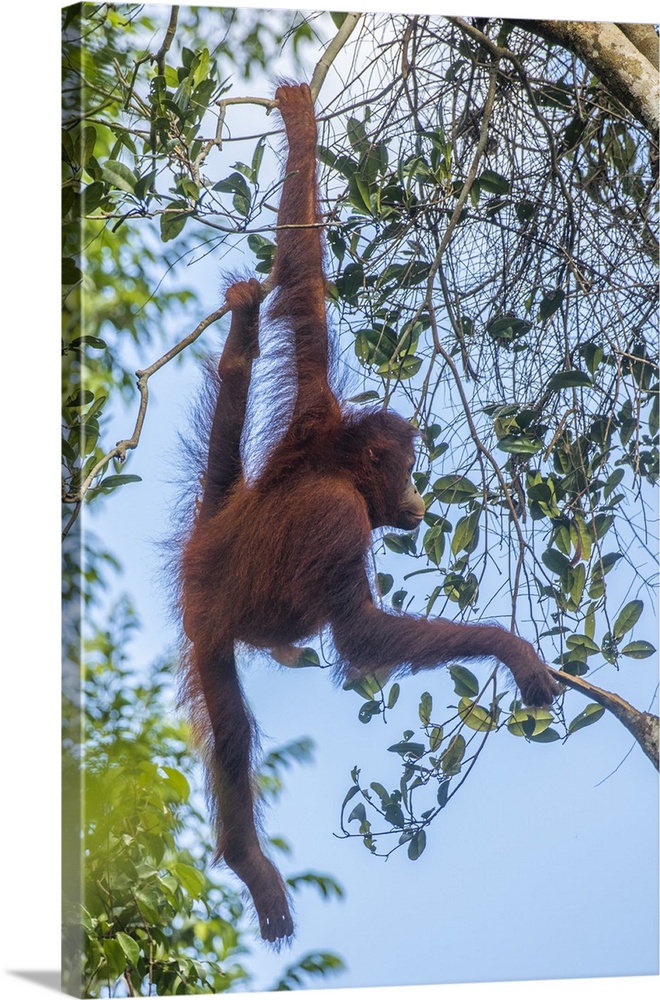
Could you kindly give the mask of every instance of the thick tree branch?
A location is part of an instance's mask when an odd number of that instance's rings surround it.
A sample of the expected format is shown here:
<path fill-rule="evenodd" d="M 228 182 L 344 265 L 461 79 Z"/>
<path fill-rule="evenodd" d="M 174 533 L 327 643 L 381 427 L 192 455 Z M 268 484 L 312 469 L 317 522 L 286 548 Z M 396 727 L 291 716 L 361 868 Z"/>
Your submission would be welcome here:
<path fill-rule="evenodd" d="M 646 52 L 650 39 L 645 32 L 644 51 L 616 24 L 608 22 L 555 21 L 547 20 L 516 20 L 512 22 L 523 29 L 538 34 L 550 42 L 560 45 L 577 55 L 615 97 L 655 136 L 660 128 L 660 73 Z"/>
<path fill-rule="evenodd" d="M 656 70 L 660 71 L 660 38 L 651 24 L 618 23 L 618 27 L 643 55 L 649 60 Z"/>
<path fill-rule="evenodd" d="M 618 695 L 596 687 L 583 678 L 571 675 L 559 670 L 549 668 L 552 675 L 560 683 L 584 694 L 613 714 L 630 732 L 657 769 L 660 767 L 659 754 L 659 718 L 649 712 L 640 712 Z"/>

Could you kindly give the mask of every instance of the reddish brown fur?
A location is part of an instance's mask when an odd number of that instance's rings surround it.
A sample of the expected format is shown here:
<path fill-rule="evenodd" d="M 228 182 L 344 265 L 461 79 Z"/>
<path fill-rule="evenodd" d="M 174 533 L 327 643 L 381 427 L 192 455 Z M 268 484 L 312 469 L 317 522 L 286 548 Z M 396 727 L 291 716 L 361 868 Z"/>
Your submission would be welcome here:
<path fill-rule="evenodd" d="M 259 918 L 262 936 L 273 943 L 292 934 L 293 927 L 282 878 L 260 848 L 254 820 L 254 799 L 250 776 L 252 722 L 241 695 L 233 653 L 236 641 L 260 648 L 287 647 L 330 625 L 344 676 L 406 667 L 413 671 L 459 658 L 497 657 L 510 668 L 527 704 L 549 704 L 557 690 L 546 669 L 529 643 L 498 627 L 421 619 L 380 610 L 373 602 L 364 565 L 373 527 L 385 525 L 413 528 L 423 515 L 423 504 L 410 482 L 414 432 L 406 420 L 382 411 L 359 415 L 342 409 L 328 386 L 328 341 L 316 177 L 316 122 L 308 86 L 280 86 L 276 95 L 286 128 L 289 150 L 278 221 L 279 229 L 275 267 L 276 293 L 271 315 L 284 323 L 294 343 L 296 395 L 289 427 L 254 482 L 245 481 L 240 455 L 252 361 L 258 355 L 258 316 L 262 293 L 257 280 L 235 283 L 226 294 L 232 310 L 231 329 L 219 364 L 220 389 L 213 419 L 203 493 L 193 528 L 182 552 L 181 599 L 188 646 L 187 692 L 193 722 L 204 745 L 211 794 L 218 821 L 218 852 L 248 886 Z"/>

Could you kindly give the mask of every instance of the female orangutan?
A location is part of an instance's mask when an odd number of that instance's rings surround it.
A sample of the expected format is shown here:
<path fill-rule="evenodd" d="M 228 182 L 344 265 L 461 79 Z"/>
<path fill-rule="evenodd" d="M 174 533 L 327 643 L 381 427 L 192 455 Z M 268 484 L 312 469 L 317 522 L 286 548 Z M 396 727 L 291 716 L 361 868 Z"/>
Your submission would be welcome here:
<path fill-rule="evenodd" d="M 202 495 L 191 532 L 182 550 L 181 595 L 184 627 L 188 639 L 186 689 L 193 722 L 204 741 L 210 791 L 218 826 L 218 853 L 247 886 L 255 906 L 263 938 L 273 943 L 292 934 L 293 924 L 282 878 L 260 846 L 254 819 L 254 795 L 250 777 L 252 726 L 237 675 L 233 646 L 238 642 L 260 648 L 289 646 L 330 625 L 342 675 L 349 679 L 360 674 L 407 668 L 413 672 L 457 659 L 495 657 L 510 669 L 524 701 L 531 706 L 549 705 L 558 689 L 530 643 L 497 626 L 422 619 L 383 610 L 374 604 L 365 564 L 373 528 L 387 525 L 410 530 L 421 522 L 426 508 L 410 477 L 414 461 L 414 430 L 406 420 L 383 410 L 355 413 L 340 405 L 328 385 L 328 338 L 324 300 L 325 283 L 316 178 L 316 122 L 309 86 L 281 85 L 276 94 L 288 141 L 288 157 L 280 205 L 274 274 L 275 300 L 269 315 L 284 323 L 293 341 L 296 394 L 289 426 L 254 481 L 244 479 L 240 451 L 252 362 L 259 352 L 259 310 L 263 292 L 255 279 L 235 283 L 225 295 L 233 317 L 219 366 L 220 387 L 214 414 Z"/>

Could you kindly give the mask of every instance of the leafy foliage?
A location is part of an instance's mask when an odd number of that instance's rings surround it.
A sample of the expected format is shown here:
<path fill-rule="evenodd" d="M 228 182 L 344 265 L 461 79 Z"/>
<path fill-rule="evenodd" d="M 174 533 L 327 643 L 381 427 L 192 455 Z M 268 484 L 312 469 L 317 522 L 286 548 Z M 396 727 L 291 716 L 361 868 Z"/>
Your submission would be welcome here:
<path fill-rule="evenodd" d="M 78 881 L 71 870 L 65 879 L 65 920 L 69 932 L 82 922 L 85 944 L 81 978 L 86 996 L 157 995 L 224 992 L 252 980 L 243 958 L 248 954 L 249 925 L 244 922 L 242 897 L 207 868 L 206 860 L 213 855 L 212 838 L 205 818 L 198 774 L 190 770 L 191 756 L 185 726 L 173 716 L 169 665 L 161 663 L 146 673 L 133 670 L 127 659 L 127 645 L 138 624 L 127 600 L 121 600 L 112 613 L 112 631 L 95 631 L 84 644 L 85 678 L 82 692 L 85 710 L 81 721 L 73 703 L 65 705 L 65 784 L 71 796 L 70 808 L 74 810 L 82 787 L 82 883 L 79 901 L 70 894 Z M 266 759 L 261 780 L 262 794 L 272 797 L 282 789 L 281 769 L 311 756 L 311 741 L 302 740 L 274 751 Z M 305 955 L 286 970 L 282 982 L 304 984 L 309 976 L 325 976 L 344 967 L 335 954 Z M 315 885 L 323 899 L 342 895 L 342 888 L 328 875 L 304 871 L 289 880 L 294 891 L 305 885 Z M 75 953 L 69 953 L 71 965 L 65 972 L 71 982 L 76 978 Z M 286 842 L 272 841 L 275 848 L 288 852 Z M 70 865 L 81 864 L 74 850 Z"/>
<path fill-rule="evenodd" d="M 341 827 L 344 837 L 360 837 L 369 853 L 387 856 L 405 846 L 410 860 L 417 860 L 425 848 L 427 830 L 463 784 L 482 751 L 490 734 L 503 729 L 532 743 L 552 743 L 567 739 L 579 730 L 598 721 L 605 712 L 601 705 L 589 704 L 569 723 L 561 709 L 548 710 L 523 706 L 518 699 L 508 702 L 504 692 L 498 692 L 496 671 L 483 686 L 467 667 L 453 664 L 449 669 L 457 701 L 448 717 L 439 719 L 431 693 L 427 691 L 421 695 L 418 710 L 420 730 L 405 729 L 401 739 L 388 747 L 388 751 L 400 758 L 401 772 L 398 786 L 390 790 L 381 781 L 371 781 L 366 788 L 360 780 L 361 770 L 356 766 L 351 773 L 352 782 L 345 796 L 341 812 Z M 398 684 L 394 684 L 386 691 L 375 676 L 349 685 L 364 700 L 357 718 L 366 724 L 379 715 L 385 719 L 398 701 Z M 383 838 L 394 839 L 394 845 L 383 850 L 378 846 Z"/>

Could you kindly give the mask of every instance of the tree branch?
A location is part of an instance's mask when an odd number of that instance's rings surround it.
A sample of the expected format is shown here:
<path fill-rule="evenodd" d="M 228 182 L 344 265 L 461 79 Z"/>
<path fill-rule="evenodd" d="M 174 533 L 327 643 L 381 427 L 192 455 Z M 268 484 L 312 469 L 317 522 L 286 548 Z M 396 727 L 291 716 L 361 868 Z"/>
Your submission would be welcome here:
<path fill-rule="evenodd" d="M 651 24 L 618 23 L 617 25 L 620 29 L 639 51 L 649 60 L 656 70 L 660 71 L 660 38 Z"/>
<path fill-rule="evenodd" d="M 347 13 L 335 36 L 329 44 L 317 64 L 313 73 L 310 85 L 312 97 L 316 100 L 328 72 L 334 60 L 354 30 L 361 16 L 361 11 L 352 13 Z"/>
<path fill-rule="evenodd" d="M 164 68 L 165 58 L 173 42 L 177 26 L 179 9 L 179 5 L 173 5 L 171 9 L 169 22 L 163 42 L 158 52 L 153 57 L 156 63 L 158 72 L 161 77 L 164 73 Z"/>
<path fill-rule="evenodd" d="M 660 124 L 660 74 L 653 62 L 617 24 L 606 22 L 588 22 L 514 19 L 512 23 L 525 30 L 538 34 L 551 43 L 558 44 L 577 55 L 615 97 L 656 137 Z"/>
<path fill-rule="evenodd" d="M 121 440 L 96 463 L 76 492 L 64 498 L 66 502 L 75 504 L 72 514 L 63 531 L 63 538 L 67 536 L 80 511 L 83 499 L 97 477 L 114 458 L 123 463 L 128 451 L 136 448 L 140 440 L 148 405 L 148 381 L 151 376 L 196 340 L 206 328 L 226 314 L 228 307 L 226 303 L 202 320 L 193 331 L 146 369 L 136 371 L 137 384 L 140 395 L 140 403 L 133 434 L 128 438 Z"/>
<path fill-rule="evenodd" d="M 649 759 L 653 762 L 656 769 L 660 769 L 659 750 L 659 718 L 649 712 L 640 712 L 618 695 L 596 687 L 580 677 L 574 676 L 553 668 L 548 668 L 553 677 L 564 686 L 577 690 L 605 708 L 619 720 L 631 733 Z"/>

